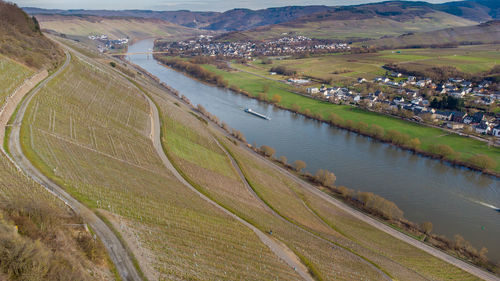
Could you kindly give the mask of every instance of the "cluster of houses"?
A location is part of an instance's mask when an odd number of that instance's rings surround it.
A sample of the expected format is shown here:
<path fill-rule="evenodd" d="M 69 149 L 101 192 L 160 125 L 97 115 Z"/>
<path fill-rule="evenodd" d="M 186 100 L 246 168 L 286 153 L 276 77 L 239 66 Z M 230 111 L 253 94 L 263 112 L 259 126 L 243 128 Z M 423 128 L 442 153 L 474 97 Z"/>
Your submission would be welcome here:
<path fill-rule="evenodd" d="M 488 90 L 490 82 L 486 81 L 476 84 L 460 79 L 451 78 L 448 82 L 440 85 L 435 85 L 431 79 L 418 80 L 411 76 L 406 79 L 401 79 L 397 82 L 386 77 L 376 77 L 373 82 L 389 86 L 397 89 L 397 94 L 388 95 L 379 90 L 366 94 L 359 93 L 344 87 L 311 87 L 307 88 L 307 94 L 337 104 L 341 103 L 345 104 L 362 105 L 376 111 L 393 112 L 399 112 L 403 111 L 407 113 L 406 117 L 421 122 L 428 122 L 432 124 L 440 123 L 453 130 L 463 130 L 466 126 L 478 134 L 492 135 L 500 138 L 500 115 L 493 117 L 487 118 L 483 111 L 472 114 L 459 111 L 452 111 L 438 110 L 430 106 L 430 101 L 424 98 L 419 92 L 420 88 L 434 89 L 436 93 L 441 95 L 445 94 L 459 99 L 467 96 L 474 97 L 474 102 L 480 101 L 489 104 L 492 102 L 500 102 L 500 93 Z M 391 73 L 392 77 L 402 78 L 402 75 L 398 73 Z M 369 81 L 363 78 L 359 78 L 357 83 L 364 83 Z M 413 85 L 412 89 L 408 88 L 403 88 L 407 85 Z"/>
<path fill-rule="evenodd" d="M 313 39 L 303 36 L 287 36 L 276 40 L 265 42 L 238 41 L 236 42 L 220 42 L 214 41 L 212 36 L 200 35 L 198 38 L 186 41 L 170 42 L 165 42 L 158 46 L 164 51 L 168 51 L 176 55 L 190 55 L 221 56 L 235 58 L 242 58 L 251 59 L 255 57 L 262 56 L 290 55 L 303 53 L 307 52 L 311 53 L 320 52 L 332 52 L 344 50 L 348 50 L 351 48 L 345 43 L 334 43 L 324 40 Z"/>
<path fill-rule="evenodd" d="M 117 49 L 122 48 L 128 44 L 130 39 L 126 38 L 122 38 L 114 40 L 110 39 L 107 35 L 102 34 L 100 35 L 89 35 L 88 37 L 89 39 L 97 42 L 97 46 L 100 52 L 104 52 L 110 49 Z"/>

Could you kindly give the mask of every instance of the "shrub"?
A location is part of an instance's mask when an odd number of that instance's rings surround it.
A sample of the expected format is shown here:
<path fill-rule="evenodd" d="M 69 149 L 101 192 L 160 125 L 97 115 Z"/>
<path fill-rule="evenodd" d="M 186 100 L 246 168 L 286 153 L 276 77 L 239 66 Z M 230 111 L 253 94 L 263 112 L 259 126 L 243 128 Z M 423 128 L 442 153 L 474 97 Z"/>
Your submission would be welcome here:
<path fill-rule="evenodd" d="M 491 158 L 489 156 L 482 154 L 477 154 L 479 155 L 475 155 L 469 158 L 469 162 L 474 166 L 477 168 L 484 170 L 492 169 L 496 168 L 497 163 Z"/>
<path fill-rule="evenodd" d="M 307 166 L 305 162 L 301 160 L 296 160 L 293 165 L 295 168 L 297 172 L 301 172 L 302 170 L 306 168 L 306 166 Z"/>
<path fill-rule="evenodd" d="M 336 180 L 336 178 L 335 174 L 326 170 L 321 170 L 321 169 L 317 171 L 315 175 L 315 180 L 317 181 L 324 186 L 328 187 L 332 187 L 334 184 Z"/>
<path fill-rule="evenodd" d="M 276 94 L 272 97 L 271 101 L 272 103 L 277 104 L 281 102 L 282 98 L 280 95 Z"/>
<path fill-rule="evenodd" d="M 271 147 L 266 145 L 262 145 L 260 149 L 263 154 L 267 157 L 271 157 L 275 154 L 275 150 Z"/>

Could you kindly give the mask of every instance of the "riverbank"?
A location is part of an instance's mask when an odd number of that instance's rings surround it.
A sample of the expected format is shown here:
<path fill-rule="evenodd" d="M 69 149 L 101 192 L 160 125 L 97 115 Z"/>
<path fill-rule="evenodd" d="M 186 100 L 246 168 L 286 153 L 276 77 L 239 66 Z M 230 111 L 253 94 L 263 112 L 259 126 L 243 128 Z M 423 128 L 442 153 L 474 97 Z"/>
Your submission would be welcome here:
<path fill-rule="evenodd" d="M 500 177 L 500 148 L 490 148 L 485 144 L 476 140 L 447 133 L 442 130 L 428 127 L 353 107 L 344 105 L 337 105 L 309 98 L 290 92 L 277 82 L 270 81 L 239 72 L 229 72 L 218 69 L 211 65 L 203 65 L 203 68 L 225 79 L 229 86 L 225 87 L 240 94 L 272 104 L 278 108 L 287 110 L 307 117 L 322 122 L 388 143 L 424 156 L 448 162 L 453 165 L 469 168 L 496 177 Z M 214 80 L 212 76 L 208 82 L 199 77 L 193 77 L 203 82 L 220 86 L 220 77 L 217 83 L 209 83 Z M 162 62 L 166 62 L 162 55 L 154 57 Z M 263 85 L 268 85 L 267 93 L 263 92 Z M 278 100 L 274 99 L 277 94 L 280 98 Z M 377 128 L 372 126 L 379 126 L 383 131 Z"/>

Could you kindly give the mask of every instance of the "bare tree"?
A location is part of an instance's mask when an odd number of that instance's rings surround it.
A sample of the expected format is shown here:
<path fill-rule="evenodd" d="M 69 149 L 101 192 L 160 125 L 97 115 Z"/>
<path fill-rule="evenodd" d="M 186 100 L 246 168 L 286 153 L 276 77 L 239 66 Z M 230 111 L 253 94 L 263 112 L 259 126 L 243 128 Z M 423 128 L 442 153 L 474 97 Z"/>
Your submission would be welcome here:
<path fill-rule="evenodd" d="M 301 172 L 302 170 L 306 168 L 306 166 L 307 166 L 305 162 L 301 160 L 296 160 L 293 165 L 294 165 L 295 168 L 297 172 Z"/>
<path fill-rule="evenodd" d="M 263 154 L 267 157 L 272 157 L 275 153 L 275 149 L 274 149 L 271 147 L 266 145 L 262 145 L 260 149 Z"/>
<path fill-rule="evenodd" d="M 321 169 L 317 171 L 315 175 L 315 179 L 321 184 L 324 186 L 328 187 L 332 187 L 334 184 L 336 180 L 336 175 L 335 177 L 334 173 L 330 172 L 327 170 L 321 170 Z"/>

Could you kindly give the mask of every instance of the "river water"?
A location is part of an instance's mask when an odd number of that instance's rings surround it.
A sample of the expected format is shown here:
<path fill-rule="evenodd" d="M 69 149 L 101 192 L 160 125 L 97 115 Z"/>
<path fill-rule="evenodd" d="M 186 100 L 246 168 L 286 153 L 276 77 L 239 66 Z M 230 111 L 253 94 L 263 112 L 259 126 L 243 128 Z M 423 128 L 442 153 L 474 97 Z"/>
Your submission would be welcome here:
<path fill-rule="evenodd" d="M 500 207 L 500 180 L 463 168 L 455 167 L 439 161 L 419 156 L 383 143 L 318 122 L 303 117 L 230 91 L 201 83 L 178 72 L 160 65 L 149 55 L 134 55 L 127 57 L 130 61 L 140 66 L 190 99 L 194 105 L 200 104 L 231 127 L 241 131 L 249 143 L 255 143 L 259 146 L 264 144 L 275 148 L 277 156 L 285 155 L 289 161 L 302 160 L 307 163 L 307 170 L 313 174 L 319 169 L 327 169 L 334 172 L 337 177 L 336 185 L 344 185 L 355 190 L 370 191 L 396 203 L 407 219 L 416 222 L 431 221 L 434 226 L 433 232 L 452 237 L 456 234 L 460 234 L 477 248 L 484 246 L 489 250 L 488 256 L 493 260 L 500 261 L 500 212 L 495 211 L 493 207 Z M 128 47 L 129 52 L 146 52 L 153 47 L 153 40 L 142 40 Z M 242 111 L 247 107 L 269 116 L 273 119 L 268 121 L 249 114 Z"/>

